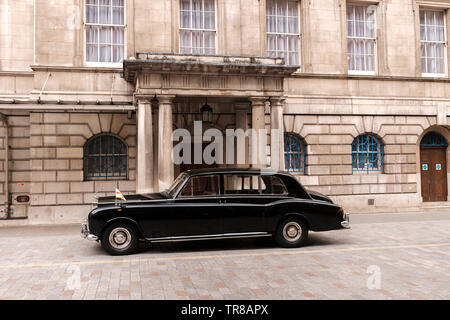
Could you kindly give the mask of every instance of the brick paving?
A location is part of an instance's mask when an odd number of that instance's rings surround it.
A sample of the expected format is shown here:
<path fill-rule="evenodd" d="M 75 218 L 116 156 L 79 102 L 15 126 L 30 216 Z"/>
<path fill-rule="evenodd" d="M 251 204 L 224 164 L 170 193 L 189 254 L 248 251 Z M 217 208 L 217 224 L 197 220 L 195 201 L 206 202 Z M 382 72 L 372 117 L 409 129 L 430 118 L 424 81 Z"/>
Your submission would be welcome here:
<path fill-rule="evenodd" d="M 89 299 L 206 299 L 428 299 L 450 299 L 450 211 L 426 217 L 427 213 L 416 213 L 412 218 L 397 212 L 394 219 L 387 219 L 390 215 L 353 215 L 352 229 L 320 233 L 311 232 L 308 246 L 296 249 L 283 249 L 276 246 L 271 238 L 200 241 L 144 245 L 139 254 L 123 257 L 113 257 L 106 254 L 98 244 L 81 239 L 78 226 L 0 228 L 0 299 Z M 368 269 L 372 265 L 380 269 L 380 289 L 369 289 L 367 283 L 369 276 Z"/>

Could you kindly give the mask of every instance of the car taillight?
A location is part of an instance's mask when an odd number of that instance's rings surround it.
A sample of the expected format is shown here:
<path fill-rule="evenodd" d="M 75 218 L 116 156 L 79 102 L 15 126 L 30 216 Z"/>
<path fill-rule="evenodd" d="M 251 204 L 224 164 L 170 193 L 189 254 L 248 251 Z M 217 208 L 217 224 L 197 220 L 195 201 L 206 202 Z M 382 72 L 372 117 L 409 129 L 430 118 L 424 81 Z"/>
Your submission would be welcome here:
<path fill-rule="evenodd" d="M 22 196 L 17 196 L 16 201 L 19 203 L 26 203 L 30 201 L 30 197 L 27 195 L 20 195 Z"/>
<path fill-rule="evenodd" d="M 343 217 L 345 214 L 344 209 L 342 205 L 340 207 Z"/>

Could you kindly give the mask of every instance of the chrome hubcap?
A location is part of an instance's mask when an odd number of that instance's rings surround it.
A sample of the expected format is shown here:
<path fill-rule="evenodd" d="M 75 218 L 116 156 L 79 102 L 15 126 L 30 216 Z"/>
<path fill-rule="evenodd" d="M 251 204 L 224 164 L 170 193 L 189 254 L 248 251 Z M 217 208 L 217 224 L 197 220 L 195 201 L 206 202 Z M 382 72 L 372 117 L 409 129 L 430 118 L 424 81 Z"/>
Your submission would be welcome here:
<path fill-rule="evenodd" d="M 125 228 L 119 227 L 112 230 L 109 236 L 109 242 L 113 248 L 117 249 L 121 249 L 125 248 L 130 244 L 131 240 L 131 235 L 129 231 Z"/>
<path fill-rule="evenodd" d="M 283 235 L 286 240 L 290 242 L 294 242 L 300 239 L 302 232 L 300 225 L 296 222 L 289 222 L 284 226 L 283 231 Z"/>

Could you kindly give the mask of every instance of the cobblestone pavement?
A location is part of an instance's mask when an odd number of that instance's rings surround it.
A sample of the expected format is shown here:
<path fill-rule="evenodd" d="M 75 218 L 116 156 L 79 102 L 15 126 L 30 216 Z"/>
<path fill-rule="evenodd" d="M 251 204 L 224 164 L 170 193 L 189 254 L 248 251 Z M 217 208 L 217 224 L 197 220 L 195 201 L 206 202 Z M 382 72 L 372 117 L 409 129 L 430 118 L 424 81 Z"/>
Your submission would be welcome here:
<path fill-rule="evenodd" d="M 450 211 L 433 213 L 351 215 L 352 229 L 319 233 L 311 232 L 308 246 L 296 249 L 283 249 L 276 246 L 270 238 L 199 241 L 144 245 L 139 254 L 125 257 L 113 257 L 106 254 L 98 244 L 81 239 L 78 226 L 0 228 L 0 299 L 277 299 L 450 299 Z M 378 284 L 375 275 L 380 275 Z"/>

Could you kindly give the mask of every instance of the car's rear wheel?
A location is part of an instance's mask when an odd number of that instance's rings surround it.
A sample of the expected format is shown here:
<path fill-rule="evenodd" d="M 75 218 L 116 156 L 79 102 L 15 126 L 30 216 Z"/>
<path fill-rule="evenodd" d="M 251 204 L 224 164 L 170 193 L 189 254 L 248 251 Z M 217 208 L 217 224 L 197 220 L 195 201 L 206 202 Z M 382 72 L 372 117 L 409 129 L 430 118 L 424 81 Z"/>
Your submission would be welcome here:
<path fill-rule="evenodd" d="M 308 236 L 308 228 L 305 222 L 298 218 L 294 217 L 290 217 L 281 221 L 277 229 L 276 233 L 274 237 L 277 243 L 282 247 L 290 248 L 302 246 L 306 243 Z"/>
<path fill-rule="evenodd" d="M 106 251 L 112 255 L 126 255 L 131 254 L 137 251 L 139 244 L 139 237 L 136 228 L 129 224 L 125 223 L 118 222 L 110 225 L 106 228 L 102 236 L 101 242 L 102 246 Z"/>

